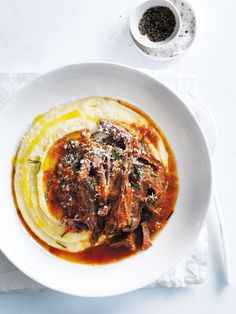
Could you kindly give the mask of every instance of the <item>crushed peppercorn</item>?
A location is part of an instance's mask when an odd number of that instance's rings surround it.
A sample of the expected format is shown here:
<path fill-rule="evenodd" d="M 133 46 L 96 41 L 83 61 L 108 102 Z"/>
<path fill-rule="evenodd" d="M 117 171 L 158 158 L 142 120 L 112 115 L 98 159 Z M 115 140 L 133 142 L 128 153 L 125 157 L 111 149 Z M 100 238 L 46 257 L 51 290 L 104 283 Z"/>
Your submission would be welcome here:
<path fill-rule="evenodd" d="M 167 7 L 163 6 L 158 6 L 150 8 L 143 14 L 143 15 L 138 25 L 140 33 L 147 36 L 151 41 L 156 42 L 163 41 L 170 37 L 171 35 L 174 31 L 176 25 L 176 21 L 175 16 L 171 9 Z"/>

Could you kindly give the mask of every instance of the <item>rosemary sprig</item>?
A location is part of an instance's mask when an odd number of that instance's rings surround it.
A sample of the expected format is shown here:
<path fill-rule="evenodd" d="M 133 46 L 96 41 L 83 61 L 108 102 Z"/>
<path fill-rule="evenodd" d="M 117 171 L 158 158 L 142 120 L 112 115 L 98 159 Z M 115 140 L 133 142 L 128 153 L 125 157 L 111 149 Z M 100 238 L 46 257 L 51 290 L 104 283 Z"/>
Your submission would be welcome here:
<path fill-rule="evenodd" d="M 38 174 L 41 168 L 41 164 L 42 164 L 40 160 L 36 160 L 28 159 L 28 162 L 32 164 L 37 164 L 38 165 L 36 174 Z"/>
<path fill-rule="evenodd" d="M 140 189 L 141 188 L 139 184 L 135 181 L 134 180 L 130 180 L 131 185 L 136 189 Z"/>
<path fill-rule="evenodd" d="M 47 184 L 47 189 L 45 195 L 45 199 L 47 203 L 48 201 L 48 197 L 49 193 L 52 183 L 52 176 L 50 176 L 50 177 Z"/>
<path fill-rule="evenodd" d="M 147 168 L 145 168 L 145 171 L 151 174 L 152 176 L 157 177 L 158 177 L 158 175 L 152 171 Z"/>
<path fill-rule="evenodd" d="M 158 177 L 158 175 L 146 167 L 142 166 L 144 165 L 133 164 L 133 166 L 135 170 L 135 172 L 136 172 L 139 179 L 142 179 L 144 171 L 145 172 L 147 172 L 151 174 L 152 176 L 157 177 Z"/>
<path fill-rule="evenodd" d="M 141 179 L 143 178 L 143 173 L 144 169 L 142 165 L 134 164 L 133 165 L 133 166 L 138 178 Z"/>
<path fill-rule="evenodd" d="M 62 243 L 58 241 L 56 241 L 57 244 L 64 248 L 67 248 L 67 246 Z"/>
<path fill-rule="evenodd" d="M 87 189 L 89 191 L 94 194 L 96 193 L 95 190 L 95 189 L 92 183 L 87 179 L 85 179 L 84 182 L 85 186 Z"/>

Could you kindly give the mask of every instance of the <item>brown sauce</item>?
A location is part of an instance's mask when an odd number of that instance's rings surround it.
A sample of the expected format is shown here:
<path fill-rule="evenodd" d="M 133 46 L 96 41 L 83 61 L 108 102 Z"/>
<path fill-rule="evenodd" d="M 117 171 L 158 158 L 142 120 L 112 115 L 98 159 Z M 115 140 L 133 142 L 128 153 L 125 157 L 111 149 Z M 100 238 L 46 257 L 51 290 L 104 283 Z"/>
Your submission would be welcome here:
<path fill-rule="evenodd" d="M 25 221 L 18 207 L 14 189 L 14 178 L 15 170 L 13 166 L 12 179 L 12 186 L 13 196 L 17 211 L 17 213 L 22 223 L 33 239 L 52 254 L 70 262 L 95 265 L 101 265 L 114 262 L 131 256 L 137 253 L 141 248 L 134 252 L 130 251 L 125 247 L 114 248 L 106 244 L 104 244 L 92 247 L 79 252 L 67 252 L 67 251 L 52 247 L 39 238 L 30 228 Z M 168 195 L 165 204 L 163 219 L 163 227 L 151 235 L 152 239 L 162 230 L 173 213 L 178 194 L 178 183 L 176 161 L 171 148 L 163 132 L 149 116 L 140 109 L 137 108 L 132 105 L 121 100 L 116 99 L 116 101 L 122 105 L 127 107 L 141 115 L 148 121 L 150 126 L 158 130 L 165 145 L 169 157 L 168 161 L 169 173 L 169 182 Z M 48 200 L 50 213 L 60 220 L 63 212 L 49 191 Z M 58 142 L 58 146 L 53 146 L 52 150 L 49 151 L 50 158 L 52 159 L 52 164 L 60 157 L 64 139 Z M 133 127 L 139 128 L 140 133 L 142 133 L 149 139 L 151 143 L 155 144 L 157 140 L 156 135 L 149 129 L 148 129 L 133 125 Z M 45 188 L 47 186 L 50 175 L 50 170 L 44 173 L 44 177 L 43 179 Z M 75 131 L 74 135 L 75 139 L 78 135 Z"/>
<path fill-rule="evenodd" d="M 52 254 L 65 260 L 76 263 L 96 265 L 100 264 L 101 265 L 114 262 L 119 260 L 130 256 L 135 254 L 137 252 L 130 252 L 126 247 L 113 248 L 105 244 L 97 246 L 92 247 L 80 252 L 68 252 L 52 247 L 38 237 L 30 228 L 26 223 L 19 209 L 17 209 L 17 213 L 21 221 L 25 228 L 35 241 L 38 243 Z"/>

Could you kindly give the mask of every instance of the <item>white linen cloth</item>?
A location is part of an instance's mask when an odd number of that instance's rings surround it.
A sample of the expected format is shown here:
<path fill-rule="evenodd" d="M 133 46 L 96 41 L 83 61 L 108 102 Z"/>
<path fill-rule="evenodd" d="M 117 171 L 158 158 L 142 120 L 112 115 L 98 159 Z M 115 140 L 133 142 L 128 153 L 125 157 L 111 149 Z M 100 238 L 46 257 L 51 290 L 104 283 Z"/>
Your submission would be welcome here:
<path fill-rule="evenodd" d="M 202 284 L 205 278 L 207 267 L 207 258 L 208 246 L 206 225 L 204 226 L 200 235 L 197 241 L 185 257 L 168 273 L 158 280 L 149 285 L 148 288 L 160 286 L 163 287 L 184 287 L 196 284 Z M 4 255 L 0 250 L 0 293 L 35 291 L 44 289 L 46 288 L 32 280 L 15 267 Z M 194 95 L 195 82 L 195 75 L 175 76 L 172 71 L 165 70 L 157 71 L 153 71 L 144 69 L 142 70 L 157 78 L 174 91 L 184 98 L 184 94 L 189 92 Z M 35 73 L 0 73 L 0 111 L 13 92 L 39 75 Z M 198 104 L 191 101 L 190 107 L 196 115 L 196 117 L 201 117 L 201 108 Z"/>

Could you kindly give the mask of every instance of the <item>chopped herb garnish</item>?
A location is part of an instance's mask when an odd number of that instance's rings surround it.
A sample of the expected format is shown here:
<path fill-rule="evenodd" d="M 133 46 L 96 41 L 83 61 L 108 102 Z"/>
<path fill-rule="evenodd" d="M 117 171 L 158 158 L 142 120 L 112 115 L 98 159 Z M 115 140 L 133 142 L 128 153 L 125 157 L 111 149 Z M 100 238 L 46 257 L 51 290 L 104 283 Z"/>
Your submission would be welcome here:
<path fill-rule="evenodd" d="M 134 164 L 133 165 L 133 166 L 138 178 L 141 179 L 143 178 L 143 173 L 144 169 L 142 165 Z"/>
<path fill-rule="evenodd" d="M 112 149 L 112 155 L 115 160 L 120 160 L 122 157 L 118 150 L 114 147 Z"/>
<path fill-rule="evenodd" d="M 87 190 L 94 194 L 96 193 L 95 190 L 95 189 L 92 183 L 90 183 L 92 182 L 86 179 L 85 181 L 84 179 L 85 188 L 86 186 Z"/>
<path fill-rule="evenodd" d="M 130 180 L 131 185 L 136 189 L 140 189 L 141 188 L 139 184 L 135 181 L 134 180 Z"/>
<path fill-rule="evenodd" d="M 152 176 L 157 177 L 158 177 L 158 175 L 152 171 L 147 168 L 145 168 L 145 171 L 151 174 Z"/>
<path fill-rule="evenodd" d="M 28 162 L 33 164 L 37 164 L 38 165 L 37 170 L 36 174 L 37 173 L 38 174 L 41 168 L 41 161 L 40 160 L 36 160 L 28 159 Z"/>
<path fill-rule="evenodd" d="M 58 241 L 56 241 L 57 244 L 64 248 L 67 248 L 67 246 L 62 243 Z"/>
<path fill-rule="evenodd" d="M 157 177 L 158 177 L 158 175 L 152 171 L 147 168 L 142 166 L 143 165 L 133 164 L 133 166 L 137 175 L 139 179 L 142 179 L 143 177 L 144 170 L 145 171 L 151 174 L 152 176 Z"/>
<path fill-rule="evenodd" d="M 52 176 L 51 176 L 48 181 L 47 185 L 47 189 L 45 195 L 45 199 L 47 203 L 48 201 L 48 197 L 52 182 Z"/>

